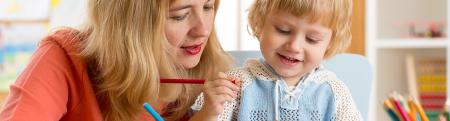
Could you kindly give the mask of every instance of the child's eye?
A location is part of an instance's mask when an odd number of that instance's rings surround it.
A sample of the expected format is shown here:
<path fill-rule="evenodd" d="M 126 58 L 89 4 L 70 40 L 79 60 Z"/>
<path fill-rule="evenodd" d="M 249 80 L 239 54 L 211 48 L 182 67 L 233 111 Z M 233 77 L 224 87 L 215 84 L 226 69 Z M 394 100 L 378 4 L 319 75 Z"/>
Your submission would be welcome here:
<path fill-rule="evenodd" d="M 285 30 L 278 28 L 280 27 L 275 27 L 278 33 L 286 35 L 290 34 L 290 31 L 289 30 Z"/>
<path fill-rule="evenodd" d="M 309 37 L 306 37 L 307 42 L 313 44 L 315 44 L 319 42 L 320 40 Z"/>
<path fill-rule="evenodd" d="M 181 21 L 185 20 L 185 18 L 190 14 L 188 13 L 185 14 L 180 16 L 173 16 L 169 18 L 176 21 Z"/>

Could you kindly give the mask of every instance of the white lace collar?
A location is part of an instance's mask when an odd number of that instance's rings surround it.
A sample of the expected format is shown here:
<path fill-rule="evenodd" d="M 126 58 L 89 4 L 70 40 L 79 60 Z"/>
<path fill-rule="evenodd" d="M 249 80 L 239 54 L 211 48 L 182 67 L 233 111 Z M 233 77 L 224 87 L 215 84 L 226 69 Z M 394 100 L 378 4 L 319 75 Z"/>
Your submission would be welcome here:
<path fill-rule="evenodd" d="M 244 67 L 248 68 L 251 74 L 255 76 L 258 80 L 271 81 L 275 81 L 279 79 L 278 74 L 277 75 L 271 66 L 270 68 L 270 65 L 266 63 L 264 59 L 248 59 L 246 62 Z M 323 66 L 321 65 L 315 70 L 323 68 Z M 310 74 L 309 76 L 311 76 Z"/>
<path fill-rule="evenodd" d="M 259 80 L 270 81 L 276 81 L 278 78 L 277 74 L 276 74 L 270 66 L 266 65 L 263 59 L 248 59 L 245 64 L 245 67 L 249 69 L 250 73 L 254 76 Z"/>

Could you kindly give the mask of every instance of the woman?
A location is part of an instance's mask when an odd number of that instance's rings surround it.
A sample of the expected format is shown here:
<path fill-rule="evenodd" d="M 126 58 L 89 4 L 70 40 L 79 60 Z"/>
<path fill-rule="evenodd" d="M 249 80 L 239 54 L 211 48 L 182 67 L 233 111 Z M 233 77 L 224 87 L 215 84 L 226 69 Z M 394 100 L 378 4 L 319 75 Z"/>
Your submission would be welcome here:
<path fill-rule="evenodd" d="M 142 104 L 148 102 L 158 109 L 168 120 L 178 120 L 185 116 L 200 90 L 193 85 L 184 84 L 172 85 L 159 83 L 159 78 L 199 78 L 213 81 L 215 73 L 228 70 L 231 63 L 230 58 L 222 49 L 216 38 L 213 27 L 215 14 L 220 0 L 88 0 L 88 6 L 89 19 L 84 28 L 79 30 L 67 28 L 60 29 L 42 40 L 29 65 L 11 87 L 10 95 L 0 115 L 0 120 L 109 120 L 113 121 L 126 120 L 149 120 L 154 119 L 143 110 Z"/>

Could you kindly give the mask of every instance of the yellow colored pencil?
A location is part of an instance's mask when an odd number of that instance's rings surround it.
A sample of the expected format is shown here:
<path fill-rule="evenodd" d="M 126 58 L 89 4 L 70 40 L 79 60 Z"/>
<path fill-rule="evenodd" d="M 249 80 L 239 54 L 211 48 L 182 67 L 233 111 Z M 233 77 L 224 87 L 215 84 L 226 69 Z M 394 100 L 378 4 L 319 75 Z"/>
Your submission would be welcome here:
<path fill-rule="evenodd" d="M 415 99 L 413 99 L 413 103 L 415 107 L 418 111 L 420 115 L 421 119 L 421 121 L 429 121 L 428 117 L 427 117 L 425 112 L 419 102 Z"/>
<path fill-rule="evenodd" d="M 410 97 L 407 102 L 408 102 L 408 104 L 410 108 L 410 112 L 408 112 L 411 119 L 411 120 L 416 121 L 417 121 L 417 109 L 415 105 L 414 107 L 414 103 L 411 97 Z"/>

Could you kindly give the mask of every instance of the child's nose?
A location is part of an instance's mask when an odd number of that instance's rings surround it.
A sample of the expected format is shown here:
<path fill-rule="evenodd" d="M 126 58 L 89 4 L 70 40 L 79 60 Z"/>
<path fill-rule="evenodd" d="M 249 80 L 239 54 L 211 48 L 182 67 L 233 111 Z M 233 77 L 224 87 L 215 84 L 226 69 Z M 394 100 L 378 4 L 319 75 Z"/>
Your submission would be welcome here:
<path fill-rule="evenodd" d="M 287 51 L 294 53 L 300 53 L 302 50 L 304 45 L 303 41 L 304 43 L 304 37 L 297 37 L 290 39 L 286 44 L 285 42 L 284 49 L 285 47 Z"/>

